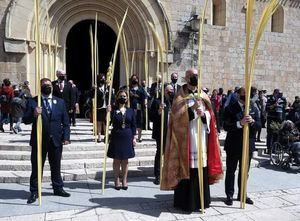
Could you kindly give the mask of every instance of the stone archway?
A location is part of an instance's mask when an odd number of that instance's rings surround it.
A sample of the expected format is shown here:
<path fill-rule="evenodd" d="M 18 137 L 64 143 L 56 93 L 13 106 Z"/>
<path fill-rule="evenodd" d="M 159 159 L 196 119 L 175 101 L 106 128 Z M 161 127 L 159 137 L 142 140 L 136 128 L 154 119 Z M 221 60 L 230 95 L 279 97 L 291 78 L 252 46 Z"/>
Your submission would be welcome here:
<path fill-rule="evenodd" d="M 150 61 L 150 73 L 155 73 L 155 49 L 157 48 L 153 41 L 152 33 L 148 26 L 147 21 L 154 23 L 158 32 L 161 37 L 162 41 L 164 41 L 163 33 L 165 21 L 168 21 L 163 10 L 161 5 L 158 0 L 121 0 L 117 1 L 113 0 L 47 0 L 40 6 L 44 8 L 41 13 L 41 34 L 44 44 L 49 34 L 51 39 L 55 38 L 55 30 L 58 29 L 59 52 L 57 58 L 58 67 L 65 68 L 65 45 L 68 33 L 74 25 L 84 20 L 93 20 L 97 11 L 98 19 L 109 26 L 117 33 L 117 27 L 115 19 L 120 23 L 127 7 L 129 8 L 128 16 L 124 26 L 124 30 L 127 38 L 129 54 L 134 50 L 136 50 L 135 73 L 139 73 L 142 79 L 144 74 L 143 59 L 146 39 L 148 42 L 152 57 Z M 34 39 L 34 18 L 33 5 L 34 1 L 30 0 L 13 0 L 7 18 L 5 34 L 6 34 L 6 40 L 9 44 L 14 46 L 13 49 L 19 52 L 27 54 L 27 76 L 33 83 L 35 78 L 34 68 L 34 50 L 35 46 Z M 47 9 L 48 9 L 50 20 L 50 34 L 47 30 Z M 44 60 L 47 60 L 47 47 L 44 47 Z M 120 71 L 124 73 L 124 65 L 121 58 Z M 169 24 L 167 30 L 171 33 Z M 48 72 L 46 66 L 43 71 Z M 124 81 L 124 77 L 120 79 Z"/>

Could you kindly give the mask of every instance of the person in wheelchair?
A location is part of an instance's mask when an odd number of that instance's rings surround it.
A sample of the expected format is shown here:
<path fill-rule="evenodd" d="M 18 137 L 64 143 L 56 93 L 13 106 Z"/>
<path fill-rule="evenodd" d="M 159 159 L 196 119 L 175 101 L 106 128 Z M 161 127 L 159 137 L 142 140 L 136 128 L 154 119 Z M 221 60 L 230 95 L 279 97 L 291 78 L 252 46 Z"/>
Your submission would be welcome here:
<path fill-rule="evenodd" d="M 279 132 L 279 140 L 280 144 L 288 150 L 289 156 L 287 160 L 286 159 L 286 163 L 293 163 L 293 161 L 296 165 L 300 166 L 300 135 L 299 131 L 293 122 L 289 120 L 283 122 L 282 127 Z"/>
<path fill-rule="evenodd" d="M 289 120 L 282 122 L 282 126 L 280 130 L 279 131 L 279 140 L 280 144 L 287 148 L 290 148 L 294 142 L 300 141 L 299 136 L 300 134 L 298 130 L 293 122 Z"/>

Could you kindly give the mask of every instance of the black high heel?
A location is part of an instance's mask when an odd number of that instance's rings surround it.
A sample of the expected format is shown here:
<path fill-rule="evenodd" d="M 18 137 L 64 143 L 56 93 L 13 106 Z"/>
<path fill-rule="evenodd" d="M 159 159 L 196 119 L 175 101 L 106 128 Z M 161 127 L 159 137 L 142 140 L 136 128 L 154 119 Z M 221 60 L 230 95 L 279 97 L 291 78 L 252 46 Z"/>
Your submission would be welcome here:
<path fill-rule="evenodd" d="M 116 181 L 115 179 L 115 185 L 114 189 L 119 191 L 120 189 L 121 191 L 122 186 L 120 186 L 120 184 L 119 177 Z"/>
<path fill-rule="evenodd" d="M 125 187 L 124 182 L 122 182 L 122 189 L 124 190 L 128 190 L 128 183 Z"/>

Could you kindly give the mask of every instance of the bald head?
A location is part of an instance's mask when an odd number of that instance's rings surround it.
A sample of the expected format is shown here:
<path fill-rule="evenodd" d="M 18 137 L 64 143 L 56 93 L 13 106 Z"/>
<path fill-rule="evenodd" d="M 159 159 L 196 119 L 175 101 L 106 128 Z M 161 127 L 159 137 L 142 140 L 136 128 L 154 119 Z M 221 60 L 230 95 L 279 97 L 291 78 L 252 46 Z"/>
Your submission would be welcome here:
<path fill-rule="evenodd" d="M 194 68 L 191 68 L 187 70 L 185 74 L 185 78 L 188 79 L 192 76 L 194 75 L 198 75 L 198 70 Z"/>
<path fill-rule="evenodd" d="M 196 87 L 198 83 L 198 70 L 194 68 L 189 69 L 187 70 L 185 75 L 185 79 L 188 84 L 189 85 L 193 87 Z"/>

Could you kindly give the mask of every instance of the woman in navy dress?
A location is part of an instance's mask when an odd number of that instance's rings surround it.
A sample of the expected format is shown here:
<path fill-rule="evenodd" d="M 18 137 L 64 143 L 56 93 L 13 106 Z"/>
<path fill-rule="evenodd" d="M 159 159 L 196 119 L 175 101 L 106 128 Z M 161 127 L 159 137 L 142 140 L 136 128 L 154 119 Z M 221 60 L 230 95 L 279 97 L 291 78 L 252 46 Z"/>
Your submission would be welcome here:
<path fill-rule="evenodd" d="M 135 114 L 133 109 L 127 107 L 128 99 L 128 95 L 126 90 L 121 90 L 117 93 L 116 100 L 116 107 L 112 110 L 109 104 L 107 109 L 111 114 L 111 120 L 113 128 L 111 134 L 107 157 L 113 158 L 113 168 L 115 179 L 115 189 L 118 190 L 122 189 L 127 190 L 128 188 L 127 180 L 128 170 L 128 159 L 135 156 L 134 146 L 136 145 L 136 140 L 135 136 L 136 132 L 136 125 Z M 122 187 L 120 181 L 120 173 L 122 180 Z"/>

